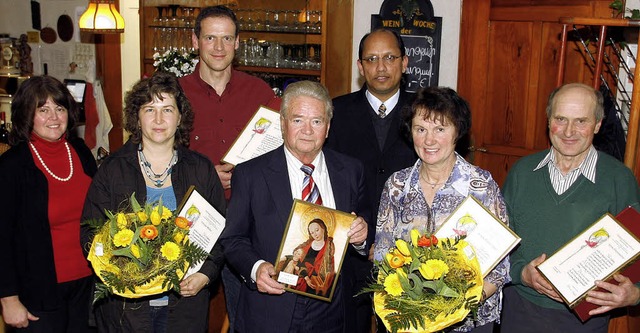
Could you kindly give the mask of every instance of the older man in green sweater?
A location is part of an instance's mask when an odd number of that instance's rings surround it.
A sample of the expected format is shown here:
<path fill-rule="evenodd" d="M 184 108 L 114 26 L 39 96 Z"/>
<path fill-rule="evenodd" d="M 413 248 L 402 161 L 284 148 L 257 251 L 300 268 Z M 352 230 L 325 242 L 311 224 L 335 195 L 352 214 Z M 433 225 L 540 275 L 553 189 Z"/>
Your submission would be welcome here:
<path fill-rule="evenodd" d="M 613 277 L 618 283 L 596 282 L 605 292 L 590 291 L 586 300 L 600 306 L 589 313 L 594 316 L 583 324 L 563 302 L 561 298 L 535 268 L 550 255 L 601 217 L 605 213 L 617 214 L 630 205 L 638 210 L 640 194 L 637 182 L 631 171 L 618 161 L 608 155 L 596 151 L 592 144 L 594 134 L 599 131 L 604 113 L 601 93 L 588 86 L 575 83 L 565 85 L 555 90 L 548 99 L 547 112 L 551 148 L 523 158 L 511 168 L 504 186 L 504 197 L 507 204 L 511 227 L 523 240 L 511 257 L 511 269 L 512 285 L 505 289 L 501 328 L 503 332 L 607 332 L 609 319 L 606 313 L 615 308 L 637 304 L 640 299 L 640 289 L 626 277 L 618 274 Z"/>

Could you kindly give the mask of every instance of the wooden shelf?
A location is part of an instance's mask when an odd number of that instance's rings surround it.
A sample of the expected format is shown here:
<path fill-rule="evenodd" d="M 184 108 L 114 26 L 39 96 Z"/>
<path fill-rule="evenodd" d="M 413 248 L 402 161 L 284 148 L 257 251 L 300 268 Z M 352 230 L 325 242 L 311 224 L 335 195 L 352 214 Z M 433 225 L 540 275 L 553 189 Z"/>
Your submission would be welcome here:
<path fill-rule="evenodd" d="M 253 66 L 236 66 L 237 70 L 248 72 L 255 72 L 268 73 L 289 75 L 310 76 L 321 76 L 321 70 L 302 69 L 282 68 L 263 67 Z"/>
<path fill-rule="evenodd" d="M 327 87 L 332 97 L 348 93 L 351 89 L 351 60 L 353 13 L 353 0 L 281 0 L 277 1 L 263 0 L 237 0 L 233 10 L 252 9 L 277 10 L 308 10 L 321 11 L 322 24 L 321 32 L 309 31 L 291 31 L 241 30 L 239 36 L 241 40 L 251 38 L 268 41 L 277 41 L 284 44 L 319 44 L 321 49 L 320 55 L 322 66 L 320 70 L 261 67 L 247 66 L 235 66 L 239 70 L 251 72 L 267 73 L 286 76 L 316 76 Z M 140 21 L 141 55 L 142 73 L 151 74 L 155 69 L 152 64 L 154 29 L 163 27 L 154 23 L 154 18 L 159 14 L 157 8 L 153 6 L 158 4 L 160 0 L 140 0 Z M 172 0 L 167 0 L 166 3 L 176 3 Z M 178 26 L 179 29 L 187 29 L 183 26 Z"/>

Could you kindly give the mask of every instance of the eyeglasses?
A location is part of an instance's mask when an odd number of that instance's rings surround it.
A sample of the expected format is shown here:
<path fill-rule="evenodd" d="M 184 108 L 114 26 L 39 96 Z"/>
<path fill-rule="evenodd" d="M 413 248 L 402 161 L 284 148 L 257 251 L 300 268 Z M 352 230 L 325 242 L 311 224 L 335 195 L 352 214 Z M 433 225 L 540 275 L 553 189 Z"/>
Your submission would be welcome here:
<path fill-rule="evenodd" d="M 390 65 L 394 63 L 396 59 L 401 58 L 401 56 L 387 55 L 386 56 L 380 57 L 376 56 L 372 56 L 365 58 L 361 59 L 362 62 L 370 64 L 377 64 L 381 59 L 385 65 Z"/>

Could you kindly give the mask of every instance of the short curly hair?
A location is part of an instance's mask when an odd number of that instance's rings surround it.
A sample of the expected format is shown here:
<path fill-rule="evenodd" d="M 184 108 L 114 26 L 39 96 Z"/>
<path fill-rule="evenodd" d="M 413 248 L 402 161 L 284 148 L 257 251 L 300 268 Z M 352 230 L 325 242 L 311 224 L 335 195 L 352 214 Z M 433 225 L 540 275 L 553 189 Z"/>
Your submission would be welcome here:
<path fill-rule="evenodd" d="M 456 143 L 465 136 L 467 135 L 471 126 L 471 115 L 470 108 L 467 102 L 452 89 L 445 87 L 427 87 L 418 90 L 413 103 L 409 106 L 405 106 L 402 116 L 404 124 L 404 129 L 407 134 L 408 138 L 412 141 L 411 131 L 412 121 L 415 116 L 421 113 L 425 119 L 434 119 L 443 123 L 447 121 L 451 122 L 456 130 Z"/>
<path fill-rule="evenodd" d="M 137 82 L 125 96 L 124 119 L 124 127 L 131 135 L 130 140 L 137 144 L 141 142 L 142 136 L 142 132 L 139 123 L 139 112 L 143 105 L 153 102 L 154 97 L 161 99 L 163 93 L 174 97 L 181 116 L 181 120 L 175 134 L 175 146 L 182 145 L 180 146 L 189 147 L 189 135 L 193 128 L 194 115 L 190 104 L 175 75 L 172 73 L 157 71 L 150 77 L 144 78 Z"/>

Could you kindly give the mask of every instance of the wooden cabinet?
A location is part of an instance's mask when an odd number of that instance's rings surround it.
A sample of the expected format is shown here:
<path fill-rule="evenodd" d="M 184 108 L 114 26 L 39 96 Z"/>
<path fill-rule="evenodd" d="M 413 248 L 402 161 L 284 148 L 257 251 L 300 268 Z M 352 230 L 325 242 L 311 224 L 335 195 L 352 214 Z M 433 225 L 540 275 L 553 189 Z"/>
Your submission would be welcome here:
<path fill-rule="evenodd" d="M 471 132 L 473 147 L 470 159 L 477 165 L 490 171 L 498 183 L 502 184 L 511 165 L 521 157 L 549 147 L 545 109 L 548 96 L 556 86 L 556 76 L 560 59 L 562 25 L 558 18 L 568 16 L 595 17 L 610 17 L 609 0 L 590 1 L 586 0 L 480 0 L 464 2 L 462 13 L 458 90 L 461 95 L 469 101 L 472 111 L 472 128 Z M 573 46 L 568 48 L 564 82 L 583 82 L 590 85 L 593 79 L 583 52 Z"/>
<path fill-rule="evenodd" d="M 242 64 L 238 62 L 238 51 L 234 66 L 240 70 L 260 74 L 268 74 L 272 76 L 295 77 L 309 77 L 316 78 L 328 88 L 332 97 L 350 92 L 351 76 L 351 59 L 353 12 L 353 0 L 281 0 L 277 1 L 261 0 L 237 0 L 232 7 L 245 24 L 240 31 L 240 41 L 252 38 L 256 41 L 277 42 L 288 47 L 294 45 L 313 45 L 309 47 L 302 47 L 312 54 L 317 54 L 320 65 L 320 69 L 309 66 L 297 68 L 285 68 L 281 65 L 276 68 L 275 65 L 262 66 Z M 143 74 L 153 73 L 154 36 L 157 28 L 153 20 L 160 15 L 157 7 L 145 4 L 157 5 L 158 0 L 140 0 L 141 61 Z M 296 29 L 274 29 L 277 13 L 279 25 L 284 25 L 285 15 L 289 23 L 297 22 Z M 267 21 L 271 22 L 269 29 L 264 25 Z M 179 0 L 171 3 L 180 3 Z M 310 21 L 314 24 L 305 23 Z"/>

